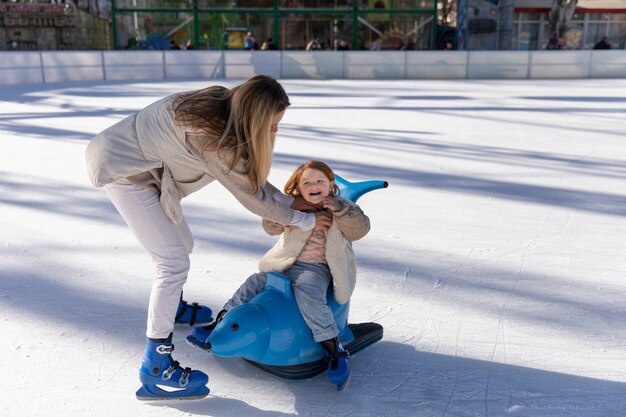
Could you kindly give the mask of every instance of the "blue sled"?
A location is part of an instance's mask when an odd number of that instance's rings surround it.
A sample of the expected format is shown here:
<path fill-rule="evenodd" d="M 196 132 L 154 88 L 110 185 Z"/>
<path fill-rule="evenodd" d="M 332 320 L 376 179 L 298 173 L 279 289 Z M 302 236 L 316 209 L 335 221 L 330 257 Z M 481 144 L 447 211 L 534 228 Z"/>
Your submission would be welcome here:
<path fill-rule="evenodd" d="M 210 349 L 216 356 L 231 357 L 241 357 L 261 369 L 281 378 L 298 379 L 310 378 L 328 369 L 327 355 L 321 345 L 313 340 L 311 332 L 300 314 L 289 279 L 279 273 L 268 273 L 266 287 L 249 302 L 230 310 L 209 336 Z M 339 338 L 345 349 L 352 355 L 383 338 L 383 327 L 376 323 L 348 324 L 349 302 L 340 306 L 334 299 L 331 285 L 327 294 L 327 302 L 332 311 L 340 333 Z M 340 195 L 354 202 L 362 195 L 373 190 L 387 187 L 388 183 L 384 181 L 370 181 L 351 183 L 336 175 L 336 182 L 340 190 Z M 192 335 L 187 338 L 188 342 L 205 350 L 206 346 Z"/>

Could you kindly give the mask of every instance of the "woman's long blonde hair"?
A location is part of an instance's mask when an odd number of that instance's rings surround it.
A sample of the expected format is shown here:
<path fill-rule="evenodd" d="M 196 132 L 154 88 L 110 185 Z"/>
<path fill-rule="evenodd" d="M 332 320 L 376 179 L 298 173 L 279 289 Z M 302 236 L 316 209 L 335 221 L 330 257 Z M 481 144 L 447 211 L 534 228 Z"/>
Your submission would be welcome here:
<path fill-rule="evenodd" d="M 249 179 L 255 191 L 265 184 L 270 171 L 275 137 L 271 127 L 273 117 L 287 108 L 290 104 L 289 99 L 282 86 L 272 77 L 265 75 L 256 75 L 230 90 L 221 86 L 213 86 L 200 90 L 180 94 L 174 101 L 175 120 L 178 124 L 190 126 L 207 133 L 210 139 L 204 144 L 202 151 L 211 150 L 232 153 L 231 170 L 243 159 Z"/>
<path fill-rule="evenodd" d="M 314 169 L 322 172 L 332 185 L 329 190 L 329 196 L 335 196 L 339 194 L 339 190 L 334 180 L 335 178 L 333 170 L 324 162 L 317 160 L 309 160 L 297 168 L 292 174 L 285 184 L 284 189 L 285 194 L 295 197 L 302 195 L 299 185 L 302 176 L 305 170 L 310 169 Z"/>

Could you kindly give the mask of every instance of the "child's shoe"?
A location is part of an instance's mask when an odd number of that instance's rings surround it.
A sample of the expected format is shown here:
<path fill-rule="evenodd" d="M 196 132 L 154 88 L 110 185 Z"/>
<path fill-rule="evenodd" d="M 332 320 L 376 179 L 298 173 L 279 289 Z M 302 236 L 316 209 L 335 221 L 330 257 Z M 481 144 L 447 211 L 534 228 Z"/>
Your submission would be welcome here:
<path fill-rule="evenodd" d="M 205 326 L 200 326 L 193 328 L 192 333 L 186 339 L 189 345 L 195 348 L 199 348 L 203 350 L 210 351 L 211 345 L 208 339 L 210 335 L 215 328 L 219 323 L 227 312 L 227 310 L 221 310 L 218 314 L 215 320 L 209 324 Z"/>
<path fill-rule="evenodd" d="M 335 338 L 323 341 L 321 343 L 324 348 L 328 353 L 328 358 L 329 362 L 328 373 L 329 380 L 336 385 L 337 391 L 343 391 L 347 386 L 350 379 L 349 356 L 349 352 L 344 349 L 336 336 Z"/>

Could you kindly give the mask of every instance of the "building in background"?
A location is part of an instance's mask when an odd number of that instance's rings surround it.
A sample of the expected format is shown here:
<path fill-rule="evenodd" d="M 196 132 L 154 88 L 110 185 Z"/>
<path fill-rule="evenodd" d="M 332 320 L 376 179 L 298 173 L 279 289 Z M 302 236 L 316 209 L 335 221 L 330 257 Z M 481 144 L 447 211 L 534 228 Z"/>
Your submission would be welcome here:
<path fill-rule="evenodd" d="M 571 28 L 557 40 L 557 48 L 562 49 L 592 49 L 596 43 L 606 36 L 610 39 L 613 49 L 624 49 L 626 36 L 626 0 L 578 0 L 574 13 L 571 19 Z M 515 15 L 513 25 L 513 49 L 520 50 L 537 50 L 549 48 L 550 38 L 550 19 L 549 14 L 552 7 L 552 0 L 515 0 Z"/>
<path fill-rule="evenodd" d="M 441 49 L 451 39 L 455 50 L 505 50 L 590 49 L 606 35 L 613 49 L 624 49 L 626 36 L 626 0 L 578 0 L 568 15 L 567 28 L 555 37 L 553 4 L 576 2 L 576 0 L 75 0 L 30 0 L 0 1 L 0 49 L 19 50 L 97 50 L 120 49 L 203 49 L 207 50 L 240 49 L 242 36 L 251 31 L 260 41 L 271 38 L 281 50 L 305 50 L 307 45 L 316 38 L 322 49 L 335 51 L 343 41 L 352 50 L 422 50 Z"/>
<path fill-rule="evenodd" d="M 96 50 L 112 48 L 110 24 L 110 9 L 106 0 L 81 0 L 76 3 L 72 2 L 40 1 L 7 1 L 0 2 L 0 50 Z"/>
<path fill-rule="evenodd" d="M 258 41 L 272 38 L 280 50 L 305 50 L 308 43 L 317 38 L 323 49 L 334 50 L 344 40 L 352 50 L 368 50 L 374 45 L 384 50 L 401 50 L 432 49 L 435 43 L 436 0 L 197 0 L 114 0 L 112 11 L 115 48 L 165 49 L 172 38 L 178 45 L 189 44 L 196 49 L 220 50 L 231 48 L 233 37 L 242 31 L 252 32 Z"/>
<path fill-rule="evenodd" d="M 506 0 L 455 0 L 460 8 L 464 3 L 468 9 L 460 9 L 457 13 L 457 38 L 465 41 L 464 47 L 458 48 L 469 50 L 524 50 L 565 49 L 573 50 L 590 49 L 605 36 L 609 38 L 613 49 L 624 49 L 626 36 L 626 0 L 514 0 L 510 26 L 504 23 L 507 16 L 503 11 L 506 6 Z M 509 30 L 510 36 L 506 42 L 501 32 Z"/>

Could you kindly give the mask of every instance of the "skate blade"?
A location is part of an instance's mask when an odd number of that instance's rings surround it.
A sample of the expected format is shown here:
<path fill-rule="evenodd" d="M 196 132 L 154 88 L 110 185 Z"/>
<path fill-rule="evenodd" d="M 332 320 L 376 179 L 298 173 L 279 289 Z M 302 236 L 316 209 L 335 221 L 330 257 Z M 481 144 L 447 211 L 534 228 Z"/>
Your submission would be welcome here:
<path fill-rule="evenodd" d="M 208 387 L 199 387 L 191 392 L 189 389 L 185 389 L 176 391 L 167 391 L 155 385 L 143 385 L 136 393 L 136 398 L 141 401 L 157 401 L 180 400 L 196 400 L 204 398 L 208 395 L 210 391 Z"/>
<path fill-rule="evenodd" d="M 340 383 L 338 383 L 336 384 L 336 388 L 338 392 L 342 392 L 348 387 L 351 377 L 351 375 L 348 375 L 348 376 L 345 380 Z"/>

